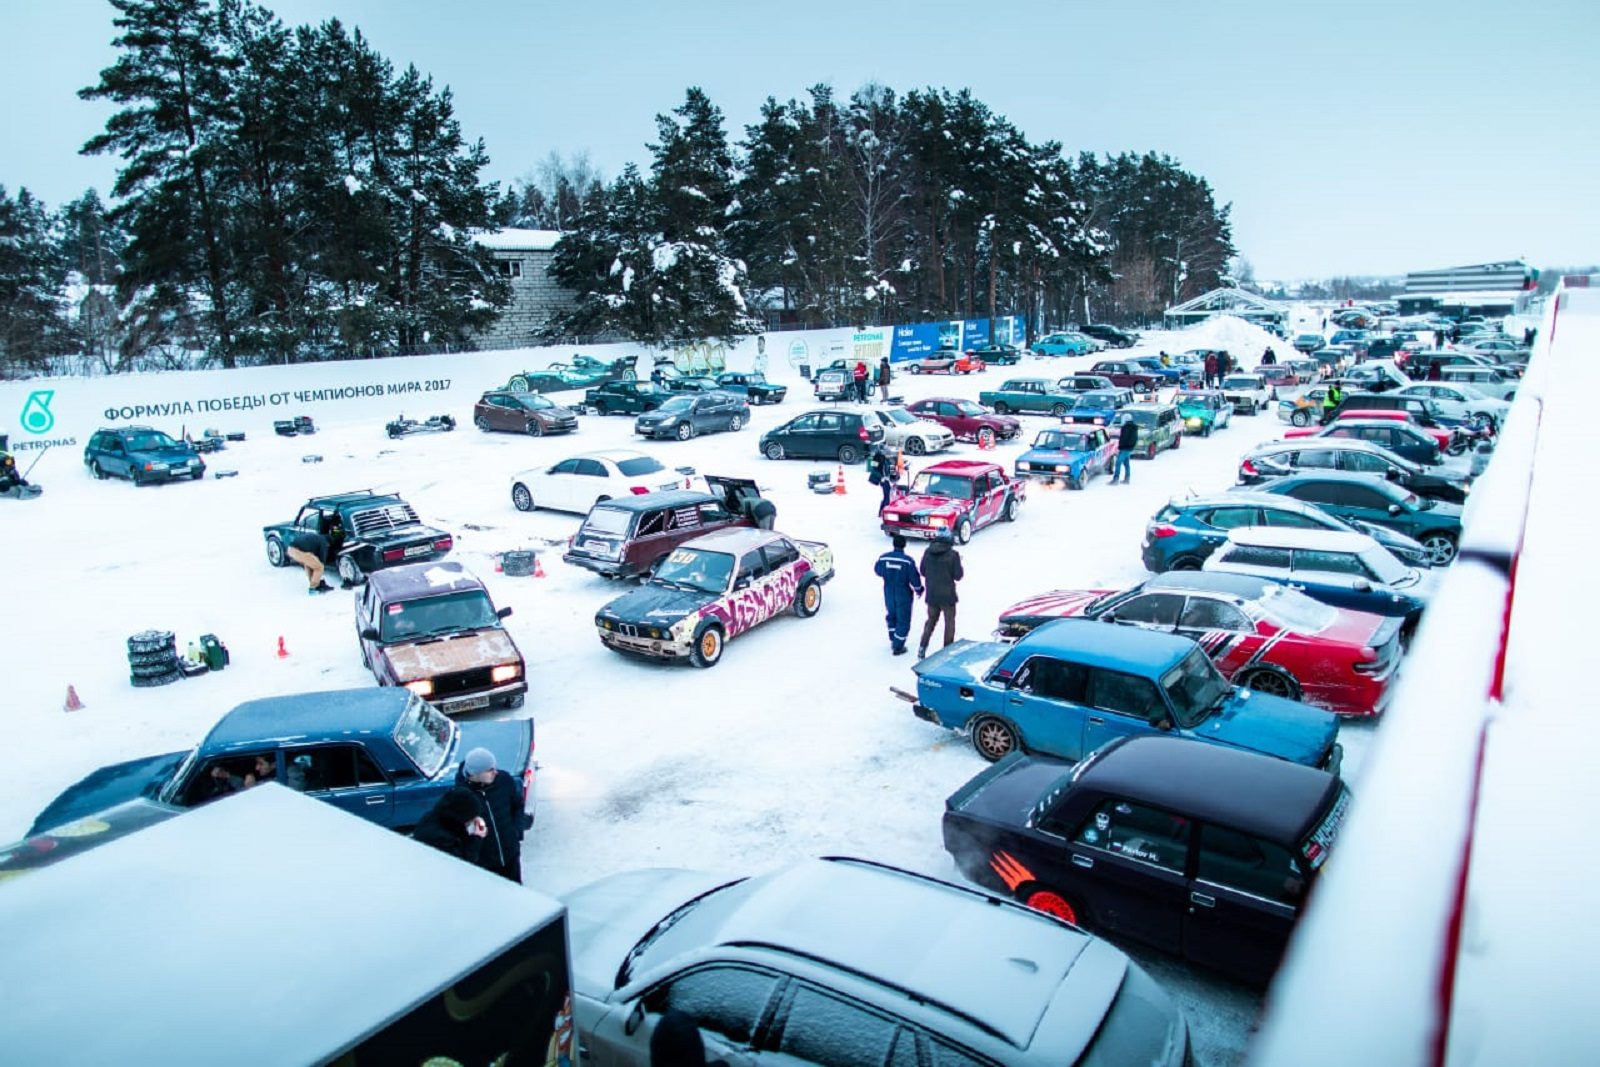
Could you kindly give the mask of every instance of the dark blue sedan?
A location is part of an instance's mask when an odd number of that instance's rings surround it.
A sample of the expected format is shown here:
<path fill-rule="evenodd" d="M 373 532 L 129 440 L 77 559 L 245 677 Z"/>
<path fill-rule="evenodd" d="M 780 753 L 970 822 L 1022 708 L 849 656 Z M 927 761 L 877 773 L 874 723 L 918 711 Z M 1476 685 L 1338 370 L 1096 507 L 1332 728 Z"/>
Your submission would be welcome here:
<path fill-rule="evenodd" d="M 245 702 L 226 714 L 194 749 L 145 758 L 102 768 L 63 792 L 34 821 L 29 837 L 137 798 L 176 808 L 194 807 L 266 781 L 277 782 L 397 831 L 411 829 L 454 782 L 463 754 L 477 746 L 491 750 L 500 769 L 522 777 L 528 813 L 532 813 L 534 725 L 530 719 L 457 723 L 404 688 L 373 688 L 280 696 Z"/>

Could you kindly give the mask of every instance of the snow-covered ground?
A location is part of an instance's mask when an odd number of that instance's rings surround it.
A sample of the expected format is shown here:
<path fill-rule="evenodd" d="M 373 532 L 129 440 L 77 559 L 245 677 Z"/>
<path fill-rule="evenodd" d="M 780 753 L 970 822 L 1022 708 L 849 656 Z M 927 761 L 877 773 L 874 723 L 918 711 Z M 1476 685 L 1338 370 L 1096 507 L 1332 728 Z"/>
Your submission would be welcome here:
<path fill-rule="evenodd" d="M 524 849 L 526 884 L 555 895 L 614 871 L 643 866 L 687 866 L 744 874 L 808 855 L 855 854 L 959 880 L 940 842 L 943 799 L 985 765 L 964 739 L 917 720 L 889 687 L 912 687 L 911 657 L 890 657 L 874 561 L 887 544 L 876 523 L 877 492 L 860 466 L 849 470 L 846 496 L 809 493 L 805 475 L 836 465 L 765 461 L 755 450 L 759 433 L 813 406 L 807 384 L 795 378 L 784 405 L 753 408 L 753 424 L 740 432 L 644 446 L 669 465 L 756 478 L 778 509 L 778 529 L 832 545 L 839 569 L 816 619 L 780 618 L 732 641 L 720 665 L 707 671 L 627 662 L 600 646 L 591 616 L 622 588 L 560 562 L 560 547 L 580 522 L 576 515 L 516 512 L 508 497 L 512 473 L 597 447 L 633 447 L 632 418 L 585 416 L 576 435 L 538 439 L 475 432 L 464 410 L 458 432 L 388 441 L 379 422 L 329 427 L 311 438 L 252 437 L 207 459 L 213 469 L 238 469 L 237 478 L 145 488 L 58 473 L 32 503 L 0 502 L 0 525 L 9 549 L 6 713 L 12 739 L 0 753 L 0 839 L 20 837 L 38 811 L 65 786 L 106 763 L 191 746 L 227 708 L 252 697 L 374 684 L 359 662 L 350 593 L 307 597 L 302 572 L 267 565 L 260 527 L 291 518 L 307 496 L 367 487 L 401 492 L 428 521 L 455 533 L 457 558 L 485 580 L 529 662 L 530 695 L 521 713 L 537 719 L 539 816 Z M 983 639 L 1005 605 L 1048 588 L 1127 585 L 1146 577 L 1138 553 L 1143 524 L 1170 496 L 1231 485 L 1240 453 L 1283 429 L 1268 413 L 1135 466 L 1129 487 L 1096 480 L 1082 493 L 1031 488 L 1019 522 L 984 529 L 965 547 L 959 634 Z M 1236 1062 L 1259 1009 L 1258 996 L 1159 957 L 1138 953 L 1185 1004 L 1204 1063 Z M 217 633 L 232 651 L 231 668 L 164 688 L 129 687 L 124 639 L 149 627 L 176 631 L 180 647 L 202 633 Z M 908 397 L 971 396 L 1010 377 L 1084 370 L 1096 357 L 1040 359 L 963 378 L 900 376 L 892 391 Z M 1134 352 L 1225 346 L 1252 367 L 1269 338 L 1234 319 L 1174 334 L 1152 333 Z M 544 580 L 495 574 L 498 552 L 544 546 Z M 1345 726 L 1346 773 L 1358 780 L 1371 725 Z M 986 454 L 1009 467 L 1024 442 Z M 63 713 L 69 683 L 87 706 Z M 1051 420 L 1027 417 L 1024 443 Z M 774 359 L 773 378 L 792 373 Z M 280 635 L 291 655 L 274 655 Z"/>

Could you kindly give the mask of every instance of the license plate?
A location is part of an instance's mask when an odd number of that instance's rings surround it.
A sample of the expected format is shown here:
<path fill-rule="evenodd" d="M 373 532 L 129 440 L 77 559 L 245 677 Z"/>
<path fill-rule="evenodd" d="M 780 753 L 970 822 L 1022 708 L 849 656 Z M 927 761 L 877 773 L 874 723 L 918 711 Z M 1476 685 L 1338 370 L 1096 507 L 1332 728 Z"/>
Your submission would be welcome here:
<path fill-rule="evenodd" d="M 610 549 L 610 545 L 601 541 L 589 540 L 585 540 L 581 547 L 588 551 L 601 552 L 605 552 Z"/>
<path fill-rule="evenodd" d="M 488 696 L 476 696 L 443 702 L 441 707 L 450 711 L 461 711 L 481 709 L 489 706 L 490 701 Z"/>
<path fill-rule="evenodd" d="M 419 545 L 409 547 L 404 550 L 404 556 L 409 557 L 423 555 L 428 553 L 432 550 L 430 545 Z"/>
<path fill-rule="evenodd" d="M 670 491 L 678 488 L 677 482 L 673 482 L 657 486 L 659 491 Z"/>

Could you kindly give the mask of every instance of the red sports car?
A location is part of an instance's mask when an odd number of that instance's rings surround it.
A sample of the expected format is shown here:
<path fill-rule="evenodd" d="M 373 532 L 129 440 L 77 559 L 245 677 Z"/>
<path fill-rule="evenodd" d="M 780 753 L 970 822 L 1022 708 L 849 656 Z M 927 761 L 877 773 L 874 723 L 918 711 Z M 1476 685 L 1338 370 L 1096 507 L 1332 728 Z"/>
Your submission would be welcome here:
<path fill-rule="evenodd" d="M 1327 606 L 1285 586 L 1255 577 L 1219 573 L 1175 571 L 1155 577 L 1126 591 L 1106 590 L 1054 591 L 1023 601 L 1002 612 L 997 638 L 1013 640 L 1052 618 L 1079 616 L 1188 636 L 1204 648 L 1220 672 L 1234 684 L 1313 704 L 1343 716 L 1375 716 L 1386 706 L 1401 656 L 1400 631 L 1403 620 Z"/>
<path fill-rule="evenodd" d="M 996 414 L 971 400 L 940 397 L 915 401 L 906 407 L 919 418 L 932 420 L 945 426 L 960 440 L 976 441 L 984 448 L 993 445 L 996 440 L 1009 439 L 1020 436 L 1021 422 L 1013 416 Z"/>
<path fill-rule="evenodd" d="M 907 537 L 930 539 L 942 530 L 950 530 L 957 543 L 967 544 L 974 531 L 999 520 L 1014 521 L 1025 495 L 1025 483 L 1020 479 L 1011 479 L 999 465 L 982 461 L 952 460 L 931 465 L 918 473 L 912 481 L 909 493 L 893 498 L 881 513 L 882 528 L 886 534 L 900 534 Z"/>

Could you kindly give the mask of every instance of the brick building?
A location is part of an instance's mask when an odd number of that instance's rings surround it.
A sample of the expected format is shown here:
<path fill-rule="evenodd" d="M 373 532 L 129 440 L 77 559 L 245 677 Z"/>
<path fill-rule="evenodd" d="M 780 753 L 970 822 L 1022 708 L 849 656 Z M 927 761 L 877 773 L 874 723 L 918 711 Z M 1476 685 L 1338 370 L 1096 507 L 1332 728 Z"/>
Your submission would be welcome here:
<path fill-rule="evenodd" d="M 574 293 L 556 284 L 549 272 L 555 246 L 562 235 L 560 231 L 520 229 L 504 229 L 477 234 L 474 240 L 491 252 L 501 272 L 511 282 L 512 298 L 495 325 L 480 335 L 485 348 L 505 348 L 540 344 L 539 334 L 552 314 L 572 308 Z"/>

